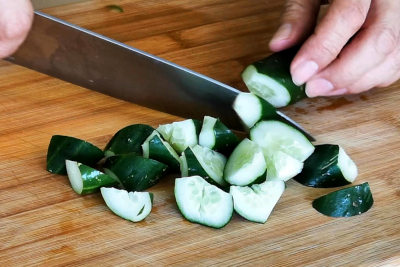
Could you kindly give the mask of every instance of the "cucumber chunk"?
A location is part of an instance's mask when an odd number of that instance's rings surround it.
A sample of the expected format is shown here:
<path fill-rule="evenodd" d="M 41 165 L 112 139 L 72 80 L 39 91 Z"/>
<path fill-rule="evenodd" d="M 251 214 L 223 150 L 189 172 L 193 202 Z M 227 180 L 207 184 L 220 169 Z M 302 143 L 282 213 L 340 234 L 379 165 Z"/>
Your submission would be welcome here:
<path fill-rule="evenodd" d="M 315 151 L 304 163 L 304 167 L 301 173 L 294 178 L 297 181 L 302 184 L 307 186 L 321 188 L 337 187 L 353 183 L 358 174 L 357 166 L 340 145 L 324 144 L 315 146 Z"/>
<path fill-rule="evenodd" d="M 79 163 L 75 161 L 66 160 L 66 168 L 68 176 L 71 186 L 76 193 L 82 195 L 92 193 L 98 191 L 102 187 L 113 186 L 118 184 L 118 181 L 111 177 L 95 169 L 83 164 Z"/>
<path fill-rule="evenodd" d="M 190 176 L 198 175 L 204 178 L 209 182 L 216 185 L 222 186 L 226 186 L 227 184 L 223 177 L 223 173 L 226 162 L 225 156 L 219 153 L 208 148 L 195 145 L 195 146 L 187 148 L 184 152 L 186 160 L 187 168 L 187 175 Z M 182 176 L 184 176 L 186 173 L 182 173 Z"/>
<path fill-rule="evenodd" d="M 94 166 L 98 162 L 105 156 L 102 150 L 90 143 L 80 139 L 74 137 L 58 135 L 54 135 L 51 139 L 49 145 L 47 155 L 47 164 L 46 168 L 49 172 L 57 174 L 67 174 L 65 163 L 66 159 L 76 161 L 90 166 Z"/>
<path fill-rule="evenodd" d="M 254 184 L 251 186 L 242 187 L 238 186 L 230 186 L 230 193 L 233 197 L 234 203 L 234 210 L 240 215 L 246 219 L 255 222 L 261 223 L 265 223 L 269 217 L 276 204 L 285 190 L 285 183 L 280 180 L 270 180 L 265 182 L 261 184 Z"/>
<path fill-rule="evenodd" d="M 146 218 L 150 214 L 152 207 L 152 194 L 148 192 L 131 192 L 114 188 L 101 187 L 101 194 L 106 204 L 111 211 L 117 215 L 129 221 L 138 222 Z"/>
<path fill-rule="evenodd" d="M 161 162 L 168 165 L 169 169 L 174 171 L 179 170 L 180 166 L 180 159 L 176 151 L 172 148 L 170 144 L 163 140 L 159 133 L 155 130 L 145 141 L 142 145 L 143 157 L 153 159 Z"/>
<path fill-rule="evenodd" d="M 126 190 L 131 191 L 141 191 L 145 190 L 154 185 L 165 175 L 168 166 L 164 164 L 155 160 L 146 158 L 132 154 L 124 154 L 122 155 L 118 155 L 107 158 L 106 162 L 104 164 L 104 170 L 106 174 L 120 181 Z"/>
<path fill-rule="evenodd" d="M 272 155 L 277 151 L 281 151 L 301 162 L 307 159 L 314 151 L 314 147 L 308 139 L 298 130 L 280 121 L 268 120 L 270 121 L 262 121 L 258 123 L 251 129 L 250 134 L 251 139 L 262 147 L 265 157 Z"/>
<path fill-rule="evenodd" d="M 265 100 L 252 93 L 245 93 L 243 92 L 238 94 L 233 104 L 233 108 L 243 123 L 247 128 L 251 128 L 258 122 L 262 120 L 266 120 L 277 119 L 278 117 L 275 107 Z"/>
<path fill-rule="evenodd" d="M 362 184 L 335 191 L 314 200 L 312 204 L 315 209 L 319 212 L 325 215 L 332 217 L 348 217 L 352 216 L 359 215 L 369 210 L 372 206 L 374 201 L 370 189 L 368 182 Z"/>
<path fill-rule="evenodd" d="M 143 124 L 136 124 L 125 127 L 117 132 L 111 139 L 106 146 L 104 150 L 106 157 L 108 157 L 120 154 L 124 154 L 133 153 L 137 155 L 142 155 L 142 151 L 141 146 L 146 139 L 154 130 L 151 126 Z"/>
<path fill-rule="evenodd" d="M 233 203 L 232 196 L 215 186 L 208 183 L 202 178 L 199 176 L 190 176 L 192 177 L 177 178 L 175 181 L 174 193 L 178 207 L 182 215 L 188 220 L 194 223 L 198 223 L 204 225 L 215 228 L 222 228 L 230 221 L 233 214 Z"/>
<path fill-rule="evenodd" d="M 156 129 L 172 147 L 179 153 L 183 152 L 187 147 L 192 146 L 198 144 L 198 135 L 200 131 L 201 126 L 201 122 L 197 120 L 189 119 L 184 121 L 174 122 L 171 124 L 161 125 Z"/>
<path fill-rule="evenodd" d="M 251 92 L 266 100 L 267 101 L 277 108 L 286 106 L 294 103 L 306 97 L 304 85 L 298 86 L 293 83 L 290 71 L 290 66 L 291 62 L 298 51 L 298 47 L 294 47 L 271 55 L 266 58 L 249 65 L 242 73 L 242 78 L 249 90 Z"/>
<path fill-rule="evenodd" d="M 204 116 L 203 122 L 201 130 L 199 136 L 199 145 L 209 148 L 222 153 L 230 153 L 237 144 L 238 144 L 239 140 L 237 136 L 226 126 L 218 119 L 208 116 Z"/>
<path fill-rule="evenodd" d="M 267 180 L 272 180 L 276 179 L 286 181 L 294 177 L 302 171 L 303 167 L 303 163 L 289 155 L 281 151 L 277 151 L 272 154 L 266 157 L 267 167 Z"/>
<path fill-rule="evenodd" d="M 245 186 L 254 183 L 260 183 L 266 180 L 266 175 L 267 165 L 262 151 L 258 144 L 246 138 L 237 146 L 228 159 L 225 167 L 224 174 L 224 178 L 229 184 L 241 186 Z"/>

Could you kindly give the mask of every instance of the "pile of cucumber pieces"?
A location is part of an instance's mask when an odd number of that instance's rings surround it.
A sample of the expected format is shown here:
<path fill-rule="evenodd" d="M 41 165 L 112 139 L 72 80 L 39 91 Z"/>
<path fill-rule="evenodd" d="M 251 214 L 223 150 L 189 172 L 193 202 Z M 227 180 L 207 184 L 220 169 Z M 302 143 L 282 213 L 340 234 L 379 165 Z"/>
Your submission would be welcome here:
<path fill-rule="evenodd" d="M 341 146 L 334 144 L 313 145 L 308 136 L 289 121 L 279 116 L 276 108 L 288 105 L 305 97 L 304 87 L 293 84 L 290 74 L 289 65 L 296 51 L 292 49 L 277 53 L 246 68 L 242 76 L 250 92 L 239 93 L 233 104 L 233 108 L 241 120 L 248 133 L 245 137 L 240 138 L 217 118 L 205 116 L 203 121 L 189 119 L 161 125 L 156 129 L 148 125 L 136 124 L 128 126 L 118 131 L 111 139 L 103 150 L 85 141 L 73 137 L 57 135 L 53 136 L 49 145 L 47 157 L 47 170 L 52 173 L 68 175 L 73 190 L 79 194 L 88 194 L 100 190 L 106 204 L 114 213 L 125 219 L 136 222 L 144 219 L 152 212 L 153 194 L 145 191 L 154 185 L 168 173 L 180 173 L 180 178 L 175 179 L 174 193 L 177 205 L 183 216 L 189 221 L 215 228 L 224 227 L 231 219 L 234 211 L 245 219 L 259 223 L 265 223 L 284 192 L 288 180 L 293 179 L 304 185 L 312 187 L 335 187 L 347 185 L 355 181 L 358 173 L 357 167 Z M 373 201 L 368 182 L 332 192 L 315 200 L 312 206 L 318 211 L 326 215 L 336 217 L 346 217 L 360 214 L 366 211 L 372 206 Z"/>

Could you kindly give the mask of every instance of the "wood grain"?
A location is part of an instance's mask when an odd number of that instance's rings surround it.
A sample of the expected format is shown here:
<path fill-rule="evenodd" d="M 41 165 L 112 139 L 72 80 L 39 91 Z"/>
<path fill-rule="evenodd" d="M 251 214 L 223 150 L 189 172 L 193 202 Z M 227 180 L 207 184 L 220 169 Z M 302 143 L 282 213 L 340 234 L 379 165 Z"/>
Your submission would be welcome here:
<path fill-rule="evenodd" d="M 311 206 L 312 200 L 333 190 L 306 188 L 293 181 L 288 182 L 286 191 L 266 224 L 251 223 L 235 215 L 229 225 L 219 231 L 185 221 L 178 212 L 173 195 L 173 177 L 168 177 L 150 190 L 156 194 L 153 211 L 144 222 L 131 223 L 112 214 L 104 204 L 99 194 L 80 197 L 72 191 L 66 177 L 48 174 L 45 170 L 47 146 L 52 135 L 60 134 L 78 137 L 103 147 L 114 133 L 122 127 L 136 123 L 144 123 L 154 126 L 182 119 L 100 94 L 3 61 L 0 65 L 0 220 L 0 266 L 73 266 L 78 265 L 125 266 L 148 265 L 152 266 L 225 265 L 290 266 L 400 266 L 400 83 L 357 96 L 309 99 L 284 109 L 287 114 L 311 130 L 320 143 L 340 143 L 356 162 L 360 173 L 356 183 L 369 182 L 375 201 L 373 208 L 363 215 L 344 219 L 331 218 L 318 214 Z M 146 0 L 95 0 L 43 10 L 48 13 L 167 59 L 241 89 L 246 90 L 239 76 L 246 65 L 269 54 L 267 43 L 278 23 L 283 1 L 215 0 L 194 1 L 180 0 L 164 1 Z M 104 6 L 116 3 L 124 8 L 124 13 L 112 13 Z"/>

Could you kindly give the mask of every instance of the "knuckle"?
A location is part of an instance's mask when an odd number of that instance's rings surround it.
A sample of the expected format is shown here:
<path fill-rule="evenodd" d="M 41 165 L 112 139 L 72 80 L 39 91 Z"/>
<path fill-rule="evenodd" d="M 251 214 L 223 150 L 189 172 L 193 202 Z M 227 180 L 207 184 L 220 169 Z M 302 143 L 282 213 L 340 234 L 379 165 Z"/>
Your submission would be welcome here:
<path fill-rule="evenodd" d="M 302 16 L 303 13 L 307 11 L 308 7 L 305 2 L 307 1 L 295 0 L 290 0 L 286 2 L 285 7 L 285 17 L 289 19 L 292 18 L 296 18 Z"/>
<path fill-rule="evenodd" d="M 344 12 L 339 10 L 340 17 L 350 25 L 355 28 L 360 28 L 363 24 L 366 18 L 368 12 L 369 6 L 368 6 L 361 2 L 364 2 L 362 1 L 358 1 L 355 3 L 351 1 L 350 0 Z"/>
<path fill-rule="evenodd" d="M 381 54 L 386 55 L 388 55 L 392 53 L 398 49 L 399 41 L 400 37 L 399 36 L 399 32 L 394 30 L 393 28 L 388 26 L 383 27 L 377 31 L 377 36 L 375 39 L 376 45 L 376 51 Z"/>
<path fill-rule="evenodd" d="M 340 51 L 340 47 L 338 47 L 336 43 L 334 38 L 325 38 L 317 40 L 318 44 L 316 47 L 319 51 L 320 56 L 321 55 L 324 55 L 324 57 L 329 56 L 329 58 L 336 58 L 336 57 Z M 334 35 L 336 35 L 336 33 L 331 33 Z"/>

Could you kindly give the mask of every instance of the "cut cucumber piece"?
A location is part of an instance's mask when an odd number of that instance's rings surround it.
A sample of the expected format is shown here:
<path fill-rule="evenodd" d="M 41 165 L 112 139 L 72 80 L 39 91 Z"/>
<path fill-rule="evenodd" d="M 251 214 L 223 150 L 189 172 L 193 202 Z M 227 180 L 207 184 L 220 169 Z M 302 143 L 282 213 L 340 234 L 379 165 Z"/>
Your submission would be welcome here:
<path fill-rule="evenodd" d="M 198 135 L 200 131 L 201 126 L 201 122 L 197 120 L 189 119 L 184 121 L 174 122 L 169 125 L 160 125 L 157 129 L 168 143 L 179 153 L 183 152 L 187 147 L 192 146 L 198 144 Z"/>
<path fill-rule="evenodd" d="M 304 85 L 298 86 L 293 83 L 290 71 L 290 64 L 298 50 L 298 46 L 281 52 L 275 53 L 264 59 L 256 62 L 247 67 L 242 74 L 242 78 L 249 90 L 251 92 L 261 97 L 276 107 L 283 107 L 296 102 L 306 97 Z"/>
<path fill-rule="evenodd" d="M 227 184 L 223 177 L 223 173 L 226 162 L 225 156 L 219 153 L 208 148 L 197 145 L 188 148 L 184 151 L 187 167 L 187 175 L 192 176 L 197 175 L 202 177 L 212 184 L 215 184 L 221 186 L 226 186 Z"/>
<path fill-rule="evenodd" d="M 47 171 L 57 174 L 67 174 L 65 163 L 66 159 L 76 161 L 90 166 L 94 166 L 98 162 L 105 156 L 102 150 L 90 143 L 80 139 L 73 137 L 58 135 L 54 135 L 51 139 L 49 145 L 47 155 Z"/>
<path fill-rule="evenodd" d="M 66 168 L 69 179 L 71 186 L 76 193 L 82 195 L 92 193 L 98 191 L 102 187 L 113 186 L 118 184 L 118 181 L 111 177 L 93 168 L 75 161 L 66 160 Z"/>
<path fill-rule="evenodd" d="M 258 144 L 246 138 L 237 146 L 230 156 L 226 164 L 224 172 L 224 178 L 229 184 L 241 186 L 245 186 L 254 183 L 260 183 L 266 180 L 266 173 L 267 167 L 265 159 L 262 151 Z"/>
<path fill-rule="evenodd" d="M 303 167 L 303 163 L 294 158 L 287 154 L 281 151 L 276 151 L 271 155 L 267 156 L 266 163 L 267 161 L 267 180 L 275 180 L 275 179 L 279 180 L 286 181 L 294 177 L 302 171 Z"/>
<path fill-rule="evenodd" d="M 126 190 L 131 191 L 141 191 L 145 190 L 154 185 L 163 177 L 167 169 L 167 165 L 164 164 L 155 160 L 146 158 L 132 154 L 125 154 L 121 155 L 118 155 L 107 158 L 107 159 L 104 165 L 104 169 L 105 173 L 114 178 L 118 179 L 122 184 Z"/>
<path fill-rule="evenodd" d="M 343 148 L 338 145 L 325 144 L 315 146 L 315 150 L 311 156 L 304 162 L 304 167 L 301 173 L 294 178 L 297 181 L 302 184 L 307 186 L 321 188 L 337 187 L 353 183 L 358 174 L 357 166 L 346 153 Z"/>
<path fill-rule="evenodd" d="M 246 219 L 255 222 L 261 223 L 265 223 L 269 217 L 276 204 L 285 190 L 285 183 L 280 180 L 273 180 L 267 181 L 261 184 L 255 184 L 251 186 L 242 187 L 238 186 L 230 186 L 230 193 L 233 197 L 234 203 L 234 210 L 240 215 Z"/>
<path fill-rule="evenodd" d="M 259 145 L 263 150 L 265 157 L 271 156 L 277 151 L 281 151 L 296 159 L 301 162 L 307 159 L 314 151 L 314 147 L 308 139 L 298 130 L 280 121 L 268 120 L 270 121 L 262 121 L 258 123 L 251 129 L 250 134 L 251 139 Z"/>
<path fill-rule="evenodd" d="M 127 192 L 126 190 L 122 190 L 114 188 L 109 188 L 103 187 L 100 189 L 103 198 L 106 204 L 111 211 L 117 215 L 129 221 L 138 222 L 146 218 L 150 214 L 152 207 L 152 194 L 148 192 Z"/>
<path fill-rule="evenodd" d="M 135 124 L 125 127 L 120 130 L 113 136 L 104 149 L 106 157 L 115 155 L 133 153 L 137 155 L 142 155 L 142 151 L 141 146 L 146 139 L 154 130 L 151 126 L 143 124 Z"/>
<path fill-rule="evenodd" d="M 325 215 L 333 217 L 348 217 L 358 215 L 363 213 L 369 210 L 372 206 L 374 201 L 370 189 L 369 185 L 367 182 L 360 185 L 357 185 L 343 189 L 333 192 L 314 200 L 312 206 L 319 212 Z"/>
<path fill-rule="evenodd" d="M 233 203 L 232 196 L 215 186 L 208 183 L 202 178 L 199 176 L 190 176 L 192 177 L 177 178 L 175 181 L 174 193 L 179 210 L 186 219 L 192 222 L 215 228 L 222 228 L 231 220 L 233 213 Z"/>
<path fill-rule="evenodd" d="M 188 169 L 186 157 L 184 152 L 182 152 L 182 155 L 180 157 L 180 165 L 181 163 L 180 167 L 181 175 L 183 177 L 187 177 L 188 175 Z"/>
<path fill-rule="evenodd" d="M 247 128 L 252 128 L 258 121 L 264 120 L 279 119 L 275 107 L 265 100 L 252 93 L 248 93 L 242 92 L 237 95 L 233 104 L 233 108 L 243 123 Z"/>
<path fill-rule="evenodd" d="M 172 148 L 170 144 L 163 140 L 157 131 L 154 131 L 145 141 L 142 145 L 143 157 L 153 159 L 159 161 L 168 165 L 169 169 L 175 171 L 179 170 L 180 166 L 180 160 L 178 155 L 174 149 Z"/>
<path fill-rule="evenodd" d="M 199 145 L 209 148 L 222 153 L 230 153 L 238 143 L 239 141 L 238 137 L 226 126 L 218 119 L 208 116 L 204 116 L 203 122 L 201 130 L 199 136 Z"/>

